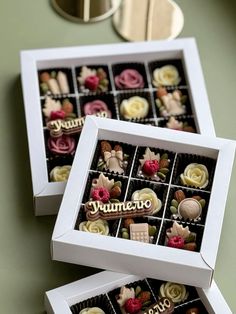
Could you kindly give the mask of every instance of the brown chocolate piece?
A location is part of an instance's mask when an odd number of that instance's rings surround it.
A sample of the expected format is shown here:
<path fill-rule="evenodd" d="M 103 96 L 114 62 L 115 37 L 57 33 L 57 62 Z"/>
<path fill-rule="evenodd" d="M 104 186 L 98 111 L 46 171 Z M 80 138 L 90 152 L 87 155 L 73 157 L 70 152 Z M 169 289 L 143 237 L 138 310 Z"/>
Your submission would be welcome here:
<path fill-rule="evenodd" d="M 107 151 L 111 152 L 112 149 L 110 143 L 107 141 L 102 141 L 101 144 L 101 153 L 103 157 L 105 151 Z"/>
<path fill-rule="evenodd" d="M 157 302 L 146 309 L 143 313 L 144 314 L 170 314 L 174 312 L 174 304 L 169 298 L 165 297 L 163 297 Z"/>
<path fill-rule="evenodd" d="M 140 217 L 151 214 L 154 210 L 152 202 L 149 200 L 138 200 L 136 201 L 131 201 L 115 203 L 103 203 L 99 201 L 90 201 L 85 204 L 85 210 L 87 219 L 93 221 L 99 219 L 99 218 L 107 220 L 112 220 L 120 218 Z"/>
<path fill-rule="evenodd" d="M 186 314 L 199 314 L 200 312 L 199 313 L 199 308 L 195 307 L 193 308 L 191 308 L 186 311 Z"/>

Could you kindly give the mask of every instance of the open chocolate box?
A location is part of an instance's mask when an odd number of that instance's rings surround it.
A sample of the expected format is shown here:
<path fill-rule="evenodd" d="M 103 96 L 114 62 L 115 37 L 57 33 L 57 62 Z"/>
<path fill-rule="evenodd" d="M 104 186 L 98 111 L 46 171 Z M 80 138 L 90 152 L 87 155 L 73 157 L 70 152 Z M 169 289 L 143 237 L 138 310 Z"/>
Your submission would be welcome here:
<path fill-rule="evenodd" d="M 72 134 L 68 132 L 63 135 L 57 133 L 57 138 L 51 136 L 50 129 L 51 122 L 59 121 L 68 125 L 77 123 L 80 130 L 83 125 L 85 116 L 89 114 L 101 115 L 109 118 L 199 133 L 214 136 L 215 134 L 198 54 L 194 39 L 177 39 L 179 40 L 136 43 L 113 44 L 107 45 L 21 51 L 21 69 L 26 119 L 27 125 L 35 208 L 35 215 L 56 214 L 60 204 L 74 156 L 75 149 L 79 139 L 80 133 Z"/>
<path fill-rule="evenodd" d="M 133 297 L 136 299 L 136 307 L 141 308 L 142 312 L 137 313 L 157 314 L 160 313 L 171 313 L 192 314 L 196 313 L 207 314 L 230 314 L 232 313 L 220 292 L 215 282 L 213 280 L 211 287 L 207 289 L 197 288 L 190 286 L 136 276 L 105 271 L 97 274 L 50 291 L 46 292 L 45 297 L 45 306 L 48 314 L 78 314 L 87 313 L 85 308 L 99 307 L 104 313 L 115 314 L 127 313 L 124 309 L 126 304 L 131 302 L 127 301 Z M 173 312 L 168 311 L 174 305 Z M 140 303 L 137 299 L 141 300 Z M 166 298 L 167 294 L 169 298 Z"/>
<path fill-rule="evenodd" d="M 143 125 L 89 116 L 86 120 L 80 139 L 70 175 L 54 229 L 51 248 L 53 259 L 148 277 L 179 282 L 195 286 L 206 287 L 210 286 L 216 258 L 235 149 L 235 142 L 227 140 Z"/>

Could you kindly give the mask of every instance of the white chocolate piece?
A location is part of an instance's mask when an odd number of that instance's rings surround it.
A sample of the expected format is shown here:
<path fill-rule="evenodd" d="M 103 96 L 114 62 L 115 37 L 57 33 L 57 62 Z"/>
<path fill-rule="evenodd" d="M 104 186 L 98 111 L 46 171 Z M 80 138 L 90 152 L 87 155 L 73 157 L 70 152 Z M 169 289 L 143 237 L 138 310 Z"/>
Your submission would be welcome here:
<path fill-rule="evenodd" d="M 195 220 L 201 216 L 202 210 L 201 204 L 195 199 L 191 198 L 186 198 L 180 202 L 178 207 L 178 211 L 179 215 L 185 219 Z"/>
<path fill-rule="evenodd" d="M 61 92 L 64 93 L 68 94 L 69 92 L 69 86 L 66 74 L 64 72 L 60 71 L 59 71 L 57 75 L 57 79 Z"/>
<path fill-rule="evenodd" d="M 56 79 L 54 78 L 50 78 L 47 82 L 49 88 L 53 95 L 54 94 L 58 94 L 62 93 L 60 91 L 59 85 Z"/>
<path fill-rule="evenodd" d="M 137 223 L 135 224 L 130 224 L 130 239 L 133 240 L 146 243 L 149 243 L 149 239 L 148 224 L 146 223 Z"/>

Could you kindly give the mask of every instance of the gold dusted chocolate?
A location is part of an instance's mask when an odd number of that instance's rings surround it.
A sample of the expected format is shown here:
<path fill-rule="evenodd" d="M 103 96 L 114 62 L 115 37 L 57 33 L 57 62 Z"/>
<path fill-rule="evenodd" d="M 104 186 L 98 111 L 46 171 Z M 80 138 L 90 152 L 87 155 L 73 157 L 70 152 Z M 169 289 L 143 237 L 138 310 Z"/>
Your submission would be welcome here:
<path fill-rule="evenodd" d="M 163 298 L 162 298 L 157 302 L 146 309 L 143 313 L 144 314 L 170 314 L 174 312 L 174 304 L 169 298 L 165 297 Z"/>
<path fill-rule="evenodd" d="M 83 126 L 85 122 L 85 116 L 83 117 L 67 120 L 63 120 L 59 119 L 50 121 L 47 124 L 47 128 L 48 128 L 50 132 L 50 136 L 55 137 L 59 137 L 64 134 L 69 135 L 81 132 Z M 106 111 L 103 111 L 96 113 L 95 116 L 106 118 L 108 117 Z"/>
<path fill-rule="evenodd" d="M 92 221 L 97 219 L 112 220 L 120 218 L 138 217 L 151 214 L 153 211 L 153 203 L 149 200 L 138 200 L 136 201 L 131 201 L 112 203 L 105 203 L 105 204 L 100 201 L 88 201 L 85 205 L 85 210 L 87 219 Z"/>

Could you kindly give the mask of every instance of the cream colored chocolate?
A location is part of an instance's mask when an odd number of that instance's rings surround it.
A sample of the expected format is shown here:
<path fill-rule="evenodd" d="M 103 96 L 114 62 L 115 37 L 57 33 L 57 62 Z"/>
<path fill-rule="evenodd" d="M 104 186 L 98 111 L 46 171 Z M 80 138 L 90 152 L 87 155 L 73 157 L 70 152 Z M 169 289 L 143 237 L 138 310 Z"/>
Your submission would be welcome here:
<path fill-rule="evenodd" d="M 65 73 L 61 71 L 59 71 L 57 75 L 57 80 L 62 94 L 63 93 L 68 94 L 69 92 L 69 87 L 67 77 Z"/>
<path fill-rule="evenodd" d="M 111 150 L 111 152 L 107 151 L 104 152 L 104 160 L 106 163 L 106 170 L 112 171 L 116 173 L 122 174 L 124 173 L 123 164 L 123 151 L 119 150 L 120 151 Z"/>
<path fill-rule="evenodd" d="M 149 104 L 147 100 L 145 98 L 137 96 L 133 96 L 128 99 L 124 99 L 121 104 L 120 107 L 120 111 L 122 115 L 123 115 L 125 119 L 138 119 L 145 118 L 148 114 L 149 108 Z"/>
<path fill-rule="evenodd" d="M 86 214 L 87 219 L 93 221 L 99 219 L 99 218 L 107 220 L 111 220 L 121 218 L 139 217 L 142 216 L 151 214 L 153 211 L 153 203 L 149 200 L 144 201 L 140 200 L 138 201 L 131 201 L 116 203 L 107 203 L 105 204 L 99 201 L 90 201 L 85 204 L 85 208 Z"/>
<path fill-rule="evenodd" d="M 50 131 L 50 135 L 53 137 L 58 137 L 64 134 L 67 135 L 78 133 L 80 132 L 85 122 L 85 118 L 87 117 L 79 117 L 81 118 L 77 118 L 68 120 L 63 120 L 59 119 L 50 121 L 47 123 L 47 127 Z M 104 112 L 100 112 L 96 113 L 96 116 L 100 117 L 107 118 L 107 112 L 103 111 Z"/>
<path fill-rule="evenodd" d="M 162 86 L 178 85 L 180 83 L 181 79 L 179 76 L 179 75 L 178 71 L 176 67 L 172 65 L 166 65 L 160 68 L 156 68 L 153 72 L 153 85 L 157 87 Z"/>
<path fill-rule="evenodd" d="M 196 163 L 191 163 L 185 168 L 184 173 L 181 174 L 180 177 L 182 184 L 183 184 L 187 186 L 192 186 L 198 188 L 206 188 L 209 182 L 209 176 L 208 171 L 205 165 Z"/>
<path fill-rule="evenodd" d="M 178 206 L 178 214 L 185 219 L 195 220 L 199 218 L 201 215 L 202 211 L 202 207 L 200 203 L 195 199 L 191 198 L 186 198 L 180 202 Z"/>
<path fill-rule="evenodd" d="M 79 230 L 82 231 L 93 233 L 95 233 L 103 235 L 109 235 L 109 226 L 107 221 L 100 219 L 99 219 L 95 221 L 85 221 L 81 222 L 79 226 Z"/>
<path fill-rule="evenodd" d="M 152 214 L 156 214 L 161 209 L 162 205 L 162 203 L 160 199 L 159 200 L 156 194 L 152 189 L 148 188 L 144 188 L 140 190 L 136 190 L 132 195 L 131 199 L 134 200 L 145 200 L 149 199 L 152 202 L 154 210 L 153 210 Z"/>
<path fill-rule="evenodd" d="M 67 181 L 68 178 L 70 173 L 71 167 L 70 165 L 65 165 L 63 166 L 57 166 L 52 169 L 50 173 L 50 181 L 55 182 Z"/>
<path fill-rule="evenodd" d="M 149 233 L 148 224 L 146 223 L 137 223 L 135 224 L 130 224 L 130 239 L 133 240 L 146 243 L 149 243 Z"/>
<path fill-rule="evenodd" d="M 107 314 L 100 308 L 96 307 L 88 308 L 90 307 L 86 308 L 80 311 L 79 314 Z"/>
<path fill-rule="evenodd" d="M 176 304 L 182 302 L 184 302 L 188 297 L 189 293 L 186 289 L 185 285 L 176 283 L 168 282 L 164 283 L 163 283 L 160 288 L 160 294 L 159 292 L 160 297 L 165 297 L 170 298 L 172 302 Z"/>

